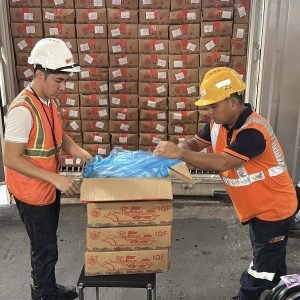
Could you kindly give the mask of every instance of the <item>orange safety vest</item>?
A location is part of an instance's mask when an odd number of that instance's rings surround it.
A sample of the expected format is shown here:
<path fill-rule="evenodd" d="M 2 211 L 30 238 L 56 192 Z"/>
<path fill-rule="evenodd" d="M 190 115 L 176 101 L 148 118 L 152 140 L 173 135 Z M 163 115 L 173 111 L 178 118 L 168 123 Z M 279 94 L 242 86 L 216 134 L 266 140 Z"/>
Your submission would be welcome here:
<path fill-rule="evenodd" d="M 231 141 L 232 143 L 236 138 L 237 134 L 243 130 L 253 128 L 259 130 L 263 135 L 266 141 L 266 147 L 263 153 L 251 159 L 241 155 L 227 148 L 227 130 L 222 125 L 211 122 L 211 142 L 214 153 L 219 154 L 224 152 L 240 158 L 246 160 L 242 166 L 225 171 L 220 174 L 225 184 L 228 193 L 231 198 L 238 216 L 241 222 L 246 222 L 255 217 L 262 220 L 271 221 L 283 220 L 291 216 L 296 211 L 297 205 L 295 190 L 291 179 L 288 172 L 281 147 L 269 123 L 261 116 L 254 111 L 239 129 L 234 130 Z"/>
<path fill-rule="evenodd" d="M 57 173 L 58 171 L 58 163 L 56 153 L 61 150 L 62 138 L 62 122 L 58 104 L 55 100 L 51 99 L 51 108 L 43 104 L 29 90 L 25 89 L 15 98 L 10 107 L 9 111 L 17 107 L 22 106 L 26 107 L 31 113 L 33 124 L 25 149 L 24 156 L 27 160 L 39 167 L 46 170 Z M 29 177 L 22 174 L 11 169 L 7 168 L 6 171 L 7 185 L 9 190 L 15 197 L 21 201 L 31 205 L 36 205 L 40 206 L 44 205 L 48 205 L 54 202 L 56 197 L 56 189 L 54 185 L 46 181 Z M 54 123 L 54 131 L 57 148 L 56 150 L 55 147 L 51 127 L 47 118 L 45 111 L 47 112 L 49 120 Z"/>

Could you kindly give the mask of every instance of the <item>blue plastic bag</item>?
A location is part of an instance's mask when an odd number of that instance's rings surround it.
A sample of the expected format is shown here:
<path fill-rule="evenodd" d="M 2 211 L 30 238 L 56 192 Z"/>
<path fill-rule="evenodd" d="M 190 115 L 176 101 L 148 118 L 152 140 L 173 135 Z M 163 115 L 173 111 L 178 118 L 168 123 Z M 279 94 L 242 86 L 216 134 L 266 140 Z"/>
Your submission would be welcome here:
<path fill-rule="evenodd" d="M 159 178 L 166 177 L 170 174 L 168 168 L 181 162 L 179 159 L 171 159 L 163 157 L 154 156 L 151 151 L 132 151 L 120 149 L 113 149 L 108 157 L 95 156 L 93 160 L 85 165 L 83 173 L 83 178 L 108 178 L 112 177 L 117 178 Z"/>

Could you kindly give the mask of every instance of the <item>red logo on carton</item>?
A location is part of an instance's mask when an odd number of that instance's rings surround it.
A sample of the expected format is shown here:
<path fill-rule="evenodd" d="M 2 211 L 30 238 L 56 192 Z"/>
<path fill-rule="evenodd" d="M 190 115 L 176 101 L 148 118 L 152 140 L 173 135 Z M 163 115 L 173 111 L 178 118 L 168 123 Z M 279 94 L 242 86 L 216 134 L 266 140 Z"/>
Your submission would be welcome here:
<path fill-rule="evenodd" d="M 95 218 L 97 218 L 101 216 L 101 209 L 97 208 L 95 208 L 91 210 L 91 216 Z"/>

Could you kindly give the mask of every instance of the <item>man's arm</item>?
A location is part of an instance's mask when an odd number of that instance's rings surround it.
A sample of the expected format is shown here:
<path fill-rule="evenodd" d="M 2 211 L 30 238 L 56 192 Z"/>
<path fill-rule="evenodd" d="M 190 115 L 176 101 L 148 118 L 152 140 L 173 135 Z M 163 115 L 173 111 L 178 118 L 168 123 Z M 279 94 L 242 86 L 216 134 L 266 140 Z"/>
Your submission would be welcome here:
<path fill-rule="evenodd" d="M 183 149 L 190 150 L 194 151 L 199 152 L 209 146 L 210 144 L 207 143 L 207 144 L 193 137 L 183 142 L 181 142 L 177 145 L 178 147 Z"/>

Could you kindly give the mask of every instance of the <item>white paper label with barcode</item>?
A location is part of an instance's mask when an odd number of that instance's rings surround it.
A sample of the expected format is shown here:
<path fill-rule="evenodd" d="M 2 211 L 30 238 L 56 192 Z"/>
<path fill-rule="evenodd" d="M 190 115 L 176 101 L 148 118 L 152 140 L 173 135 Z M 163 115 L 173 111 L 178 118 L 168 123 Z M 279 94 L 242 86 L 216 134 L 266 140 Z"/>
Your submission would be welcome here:
<path fill-rule="evenodd" d="M 152 143 L 157 144 L 161 141 L 161 139 L 156 137 L 153 137 L 152 139 Z"/>
<path fill-rule="evenodd" d="M 102 98 L 104 99 L 99 99 L 98 103 L 100 104 L 98 105 L 103 105 L 101 106 L 106 105 L 108 104 L 108 102 L 107 98 Z"/>
<path fill-rule="evenodd" d="M 67 98 L 66 103 L 67 105 L 74 106 L 76 101 L 74 100 L 76 99 Z"/>
<path fill-rule="evenodd" d="M 180 102 L 176 103 L 176 105 L 177 109 L 181 109 L 185 108 L 185 102 Z"/>
<path fill-rule="evenodd" d="M 104 92 L 108 90 L 108 85 L 107 84 L 103 84 L 99 86 L 101 92 Z"/>
<path fill-rule="evenodd" d="M 149 29 L 147 28 L 141 28 L 140 31 L 140 35 L 142 36 L 146 36 L 150 35 Z"/>
<path fill-rule="evenodd" d="M 151 20 L 149 19 L 155 19 L 155 12 L 146 12 L 146 19 L 147 19 Z"/>
<path fill-rule="evenodd" d="M 24 13 L 24 20 L 27 20 L 32 21 L 33 19 L 33 13 Z"/>
<path fill-rule="evenodd" d="M 79 165 L 81 163 L 81 159 L 77 158 L 76 160 L 76 164 Z"/>
<path fill-rule="evenodd" d="M 86 54 L 84 58 L 84 61 L 88 62 L 89 64 L 93 64 L 92 63 L 94 59 L 93 57 L 87 54 Z"/>
<path fill-rule="evenodd" d="M 72 89 L 73 90 L 75 86 L 75 83 L 73 82 L 66 82 L 66 88 L 68 89 Z"/>
<path fill-rule="evenodd" d="M 120 104 L 120 99 L 118 98 L 112 97 L 112 103 L 118 105 Z"/>
<path fill-rule="evenodd" d="M 216 45 L 214 42 L 214 41 L 211 40 L 211 41 L 206 44 L 205 45 L 205 46 L 208 51 L 214 48 Z"/>
<path fill-rule="evenodd" d="M 125 130 L 123 131 L 128 131 L 129 129 L 129 125 L 125 124 L 122 123 L 120 127 L 120 129 Z"/>
<path fill-rule="evenodd" d="M 174 131 L 177 133 L 183 133 L 183 127 L 179 126 L 175 126 Z"/>
<path fill-rule="evenodd" d="M 174 67 L 178 68 L 183 67 L 183 61 L 181 60 L 175 60 L 174 63 Z"/>
<path fill-rule="evenodd" d="M 23 40 L 17 44 L 20 49 L 21 50 L 22 50 L 28 46 L 27 42 L 24 40 Z"/>
<path fill-rule="evenodd" d="M 49 28 L 49 33 L 51 36 L 56 35 L 60 34 L 59 33 L 58 28 Z"/>
<path fill-rule="evenodd" d="M 152 4 L 152 0 L 143 0 L 143 5 L 148 5 Z"/>
<path fill-rule="evenodd" d="M 88 15 L 88 19 L 91 20 L 97 20 L 98 19 L 98 15 L 97 12 L 89 12 Z"/>
<path fill-rule="evenodd" d="M 231 11 L 223 11 L 222 14 L 222 18 L 226 19 L 230 19 L 232 14 Z"/>
<path fill-rule="evenodd" d="M 244 36 L 244 29 L 240 28 L 237 29 L 236 38 L 240 38 L 241 40 Z"/>
<path fill-rule="evenodd" d="M 162 119 L 166 119 L 166 113 L 164 112 L 160 113 L 157 114 L 157 119 L 162 120 Z"/>
<path fill-rule="evenodd" d="M 245 7 L 243 6 L 238 8 L 238 12 L 240 17 L 243 17 L 247 15 L 246 12 Z"/>
<path fill-rule="evenodd" d="M 165 86 L 163 85 L 156 88 L 158 94 L 164 93 L 166 90 Z"/>
<path fill-rule="evenodd" d="M 100 117 L 104 117 L 107 116 L 107 111 L 105 108 L 104 110 L 100 110 L 98 113 Z"/>
<path fill-rule="evenodd" d="M 66 159 L 68 158 L 65 159 L 65 164 L 68 165 L 72 165 L 73 163 L 73 159 L 71 158 Z"/>
<path fill-rule="evenodd" d="M 89 50 L 89 46 L 88 43 L 84 43 L 86 44 L 80 44 L 80 47 L 81 51 L 88 51 Z"/>
<path fill-rule="evenodd" d="M 156 102 L 154 101 L 148 100 L 147 105 L 148 107 L 155 108 L 156 106 Z"/>
<path fill-rule="evenodd" d="M 104 33 L 104 29 L 103 26 L 99 26 L 97 24 L 94 28 L 94 32 L 97 34 L 99 34 Z"/>
<path fill-rule="evenodd" d="M 121 19 L 130 19 L 130 11 L 121 11 Z"/>
<path fill-rule="evenodd" d="M 64 0 L 54 0 L 55 5 L 59 5 L 64 3 Z"/>
<path fill-rule="evenodd" d="M 122 1 L 123 0 L 112 0 L 112 4 L 115 5 L 121 5 Z"/>
<path fill-rule="evenodd" d="M 95 127 L 102 129 L 103 129 L 105 124 L 103 122 L 97 121 L 95 125 Z"/>
<path fill-rule="evenodd" d="M 121 83 L 116 83 L 118 84 L 114 84 L 114 88 L 116 91 L 124 89 L 123 88 L 123 84 Z"/>
<path fill-rule="evenodd" d="M 187 14 L 187 20 L 195 20 L 196 18 L 196 13 L 194 12 L 190 12 L 188 13 Z"/>
<path fill-rule="evenodd" d="M 72 121 L 70 124 L 71 127 L 75 132 L 79 127 L 76 121 Z"/>
<path fill-rule="evenodd" d="M 176 80 L 180 80 L 185 78 L 185 76 L 183 72 L 182 72 L 175 74 L 175 76 Z"/>
<path fill-rule="evenodd" d="M 156 44 L 155 47 L 156 51 L 159 51 L 164 50 L 164 44 L 162 43 L 158 43 L 160 44 Z"/>
<path fill-rule="evenodd" d="M 73 48 L 72 47 L 72 44 L 68 41 L 67 40 L 66 44 L 69 49 Z"/>
<path fill-rule="evenodd" d="M 122 50 L 121 46 L 119 45 L 115 45 L 117 46 L 112 46 L 112 49 L 113 53 L 121 52 Z"/>
<path fill-rule="evenodd" d="M 94 0 L 94 6 L 102 7 L 103 5 L 103 0 Z"/>
<path fill-rule="evenodd" d="M 194 44 L 189 42 L 187 45 L 186 49 L 187 49 L 194 52 L 196 48 L 196 44 Z"/>
<path fill-rule="evenodd" d="M 119 69 L 112 72 L 114 78 L 122 76 L 121 70 Z"/>
<path fill-rule="evenodd" d="M 172 29 L 172 34 L 174 38 L 182 35 L 182 32 L 180 28 L 177 29 L 173 30 Z"/>
<path fill-rule="evenodd" d="M 121 34 L 120 29 L 118 28 L 114 29 L 113 30 L 112 28 L 111 33 L 113 37 L 120 36 Z"/>
<path fill-rule="evenodd" d="M 52 20 L 56 19 L 55 18 L 55 14 L 47 11 L 45 13 L 45 19 Z"/>
<path fill-rule="evenodd" d="M 81 73 L 81 77 L 84 78 L 89 78 L 90 76 L 90 75 L 89 71 L 82 71 Z"/>
<path fill-rule="evenodd" d="M 106 149 L 98 148 L 98 154 L 105 155 L 106 155 L 107 151 Z"/>
<path fill-rule="evenodd" d="M 118 61 L 119 61 L 119 65 L 124 65 L 128 63 L 128 61 L 127 57 L 122 57 L 124 58 L 119 58 Z"/>
<path fill-rule="evenodd" d="M 228 63 L 230 59 L 230 56 L 226 55 L 221 55 L 220 60 L 220 61 Z"/>
<path fill-rule="evenodd" d="M 158 78 L 161 79 L 166 79 L 167 77 L 166 72 L 158 72 Z"/>
<path fill-rule="evenodd" d="M 182 118 L 182 114 L 180 113 L 174 113 L 173 118 L 177 120 L 181 120 Z"/>
<path fill-rule="evenodd" d="M 26 33 L 35 33 L 36 31 L 35 30 L 35 26 L 26 26 Z"/>
<path fill-rule="evenodd" d="M 74 110 L 70 110 L 69 112 L 69 116 L 72 117 L 78 117 L 78 113 L 80 112 Z"/>
<path fill-rule="evenodd" d="M 94 141 L 102 143 L 103 139 L 103 137 L 99 136 L 94 136 Z"/>
<path fill-rule="evenodd" d="M 24 81 L 24 88 L 31 84 L 31 81 Z"/>
<path fill-rule="evenodd" d="M 204 32 L 207 33 L 213 32 L 213 25 L 205 25 L 204 28 Z"/>
<path fill-rule="evenodd" d="M 197 92 L 196 91 L 196 87 L 194 86 L 190 87 L 187 88 L 187 93 L 190 94 Z"/>
<path fill-rule="evenodd" d="M 25 76 L 27 78 L 33 75 L 33 71 L 30 69 L 28 69 L 23 72 L 23 73 Z"/>
<path fill-rule="evenodd" d="M 128 137 L 119 137 L 119 142 L 124 144 L 125 143 L 129 142 L 128 141 Z"/>
<path fill-rule="evenodd" d="M 166 67 L 167 61 L 166 60 L 158 59 L 157 64 L 158 66 L 162 67 Z"/>
<path fill-rule="evenodd" d="M 200 0 L 191 0 L 191 4 L 199 4 L 200 2 Z"/>
<path fill-rule="evenodd" d="M 160 132 L 164 132 L 165 128 L 166 127 L 160 124 L 157 124 L 156 128 L 155 129 Z"/>
<path fill-rule="evenodd" d="M 122 113 L 118 113 L 117 115 L 117 119 L 124 120 L 126 119 L 126 114 Z"/>

